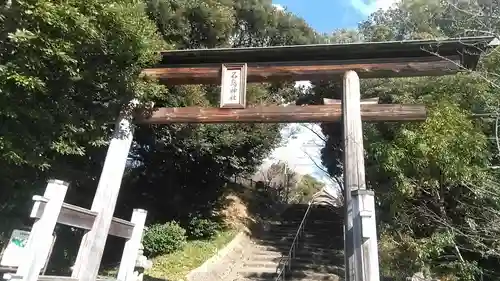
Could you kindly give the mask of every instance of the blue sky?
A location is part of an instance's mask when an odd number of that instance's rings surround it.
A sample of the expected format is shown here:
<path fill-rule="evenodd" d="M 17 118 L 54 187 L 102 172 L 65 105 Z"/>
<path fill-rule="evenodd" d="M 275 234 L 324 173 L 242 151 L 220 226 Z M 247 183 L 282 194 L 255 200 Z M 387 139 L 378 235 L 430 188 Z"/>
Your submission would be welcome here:
<path fill-rule="evenodd" d="M 274 0 L 273 4 L 280 9 L 285 9 L 305 19 L 316 31 L 328 33 L 338 28 L 355 28 L 359 22 L 365 19 L 373 12 L 379 9 L 387 9 L 398 0 Z M 281 161 L 287 162 L 289 166 L 297 172 L 303 174 L 310 174 L 331 186 L 335 185 L 323 171 L 324 167 L 317 168 L 321 166 L 320 151 L 324 143 L 323 139 L 317 135 L 322 136 L 320 127 L 316 124 L 291 124 L 281 132 L 285 141 L 283 145 L 274 150 L 271 156 L 264 162 L 264 168 L 274 162 Z M 308 85 L 308 81 L 301 81 L 296 84 Z M 289 137 L 291 130 L 295 132 L 293 139 Z"/>
<path fill-rule="evenodd" d="M 357 27 L 358 23 L 367 17 L 371 13 L 379 9 L 388 9 L 396 0 L 273 0 L 273 4 L 279 7 L 284 7 L 289 11 L 302 17 L 315 29 L 320 32 L 328 33 L 338 28 L 353 28 Z"/>

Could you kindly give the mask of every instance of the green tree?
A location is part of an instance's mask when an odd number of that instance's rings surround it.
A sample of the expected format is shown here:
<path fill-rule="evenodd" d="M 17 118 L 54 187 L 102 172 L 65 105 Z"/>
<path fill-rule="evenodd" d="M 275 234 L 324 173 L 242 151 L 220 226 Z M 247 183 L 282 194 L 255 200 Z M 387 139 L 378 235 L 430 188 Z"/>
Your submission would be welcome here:
<path fill-rule="evenodd" d="M 149 99 L 158 93 L 158 88 L 137 78 L 141 69 L 156 62 L 158 49 L 162 46 L 152 23 L 144 16 L 143 6 L 139 1 L 121 1 L 119 5 L 111 1 L 67 1 L 57 4 L 50 1 L 14 1 L 8 6 L 3 6 L 1 11 L 0 56 L 0 74 L 2 133 L 1 148 L 2 162 L 14 165 L 29 165 L 42 170 L 49 168 L 55 155 L 85 155 L 85 142 L 101 146 L 105 141 L 108 131 L 106 124 L 115 119 L 120 108 L 132 98 Z"/>
<path fill-rule="evenodd" d="M 292 200 L 293 202 L 302 203 L 307 203 L 311 200 L 313 195 L 317 192 L 321 190 L 325 185 L 324 183 L 318 180 L 314 177 L 308 174 L 301 177 L 296 187 L 293 191 Z"/>
<path fill-rule="evenodd" d="M 269 190 L 266 192 L 272 192 L 276 194 L 278 198 L 276 198 L 282 202 L 289 202 L 293 197 L 293 193 L 297 185 L 300 176 L 290 167 L 288 163 L 281 161 L 273 163 L 268 167 L 257 172 L 255 177 L 257 181 L 261 181 L 264 182 L 265 186 L 272 188 L 274 190 Z"/>
<path fill-rule="evenodd" d="M 21 1 L 0 1 L 0 164 L 0 201 L 1 233 L 5 229 L 7 236 L 12 228 L 30 222 L 28 218 L 31 202 L 30 198 L 33 192 L 42 193 L 48 176 L 67 180 L 71 183 L 70 193 L 78 193 L 78 196 L 68 195 L 67 202 L 88 201 L 92 199 L 100 172 L 108 138 L 121 108 L 135 97 L 144 102 L 165 91 L 157 85 L 139 78 L 142 69 L 156 64 L 159 59 L 158 50 L 164 48 L 164 44 L 157 32 L 155 25 L 147 16 L 144 4 L 137 0 L 114 1 L 110 0 L 68 1 Z"/>
<path fill-rule="evenodd" d="M 264 159 L 280 142 L 280 124 L 257 124 L 187 125 L 179 124 L 166 126 L 144 126 L 137 129 L 133 156 L 138 166 L 131 170 L 125 186 L 125 193 L 122 197 L 120 206 L 125 210 L 133 206 L 148 206 L 151 219 L 166 220 L 174 219 L 186 220 L 193 214 L 210 217 L 212 210 L 218 206 L 226 179 L 238 174 L 251 175 Z M 277 11 L 269 1 L 238 1 L 146 0 L 148 15 L 155 21 L 159 31 L 169 46 L 176 48 L 244 47 L 312 43 L 319 40 L 315 32 L 301 19 L 289 13 Z M 153 100 L 157 106 L 218 106 L 219 87 L 215 85 L 190 85 L 186 86 L 168 86 L 169 93 Z M 247 104 L 254 105 L 282 104 L 296 99 L 300 91 L 294 88 L 292 83 L 264 83 L 260 84 L 249 84 L 247 88 Z"/>
<path fill-rule="evenodd" d="M 439 78 L 379 79 L 362 81 L 362 98 L 378 96 L 383 103 L 425 103 L 428 109 L 428 117 L 425 122 L 408 124 L 389 122 L 374 124 L 364 124 L 366 159 L 366 174 L 368 186 L 376 190 L 382 234 L 381 245 L 382 273 L 401 280 L 418 271 L 447 280 L 497 280 L 500 273 L 493 264 L 498 263 L 498 247 L 492 238 L 500 234 L 494 222 L 498 221 L 498 186 L 490 181 L 498 178 L 488 167 L 498 162 L 494 119 L 471 119 L 472 112 L 497 112 L 498 103 L 497 68 L 498 57 L 495 52 L 484 58 L 478 72 Z M 495 22 L 498 17 L 495 6 L 485 2 L 424 1 L 409 1 L 403 0 L 393 9 L 377 12 L 359 26 L 359 32 L 366 41 L 377 41 L 436 38 L 493 33 L 497 34 Z M 343 175 L 342 162 L 341 128 L 338 124 L 322 125 L 327 141 L 322 153 L 322 161 L 332 176 Z M 316 103 L 323 97 L 340 98 L 342 84 L 337 81 L 315 83 L 311 93 L 304 96 L 302 102 Z M 479 10 L 485 12 L 478 18 L 465 19 L 467 14 L 478 14 Z"/>
<path fill-rule="evenodd" d="M 154 24 L 145 16 L 143 3 L 136 1 L 66 1 L 62 2 L 46 1 L 5 1 L 0 6 L 0 121 L 1 125 L 0 150 L 0 160 L 3 166 L 0 170 L 1 200 L 22 204 L 17 197 L 26 198 L 35 187 L 43 186 L 48 174 L 70 180 L 67 161 L 72 155 L 83 156 L 90 150 L 106 144 L 110 129 L 109 124 L 115 120 L 120 108 L 132 98 L 147 100 L 159 93 L 158 86 L 138 78 L 141 69 L 156 62 L 158 58 L 156 51 L 164 45 L 157 35 Z"/>

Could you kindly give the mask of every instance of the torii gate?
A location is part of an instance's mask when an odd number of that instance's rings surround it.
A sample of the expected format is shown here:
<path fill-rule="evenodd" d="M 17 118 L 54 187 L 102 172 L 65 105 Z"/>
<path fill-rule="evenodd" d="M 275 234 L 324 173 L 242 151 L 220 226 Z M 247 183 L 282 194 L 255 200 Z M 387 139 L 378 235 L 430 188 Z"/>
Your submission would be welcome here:
<path fill-rule="evenodd" d="M 170 85 L 181 84 L 221 84 L 221 108 L 186 107 L 182 108 L 155 108 L 150 116 L 135 118 L 137 123 L 161 124 L 174 123 L 187 123 L 310 122 L 329 122 L 342 120 L 344 129 L 344 144 L 345 148 L 344 163 L 345 207 L 345 249 L 346 281 L 379 281 L 379 274 L 376 227 L 373 191 L 366 189 L 363 152 L 362 121 L 402 121 L 425 120 L 426 114 L 424 105 L 366 104 L 360 105 L 360 84 L 358 75 L 364 78 L 431 76 L 453 74 L 463 69 L 474 69 L 482 52 L 493 42 L 494 37 L 472 37 L 456 39 L 370 43 L 310 45 L 292 46 L 165 51 L 161 53 L 163 58 L 162 65 L 142 71 L 145 75 L 152 76 Z M 72 276 L 82 281 L 95 281 L 115 207 L 126 162 L 133 136 L 131 110 L 124 110 L 117 123 L 116 129 L 111 141 L 91 210 L 98 214 L 90 231 L 84 235 Z M 292 81 L 324 79 L 329 81 L 343 75 L 344 84 L 342 104 L 279 107 L 275 106 L 246 107 L 245 99 L 246 83 L 286 80 Z"/>

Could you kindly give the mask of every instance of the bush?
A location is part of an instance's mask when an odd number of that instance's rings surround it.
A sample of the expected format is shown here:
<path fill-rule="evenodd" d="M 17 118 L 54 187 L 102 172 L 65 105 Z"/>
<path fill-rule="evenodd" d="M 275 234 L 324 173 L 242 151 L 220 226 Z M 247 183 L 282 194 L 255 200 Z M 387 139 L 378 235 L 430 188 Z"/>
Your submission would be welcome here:
<path fill-rule="evenodd" d="M 144 236 L 143 241 L 144 250 L 146 255 L 151 256 L 155 256 L 163 254 L 167 254 L 181 249 L 185 246 L 186 242 L 186 230 L 180 226 L 177 222 L 173 221 L 162 224 L 155 224 L 149 227 Z"/>
<path fill-rule="evenodd" d="M 206 239 L 214 237 L 220 228 L 219 224 L 217 222 L 207 219 L 200 218 L 198 217 L 193 217 L 189 223 L 188 228 L 188 233 L 190 238 L 199 239 Z"/>

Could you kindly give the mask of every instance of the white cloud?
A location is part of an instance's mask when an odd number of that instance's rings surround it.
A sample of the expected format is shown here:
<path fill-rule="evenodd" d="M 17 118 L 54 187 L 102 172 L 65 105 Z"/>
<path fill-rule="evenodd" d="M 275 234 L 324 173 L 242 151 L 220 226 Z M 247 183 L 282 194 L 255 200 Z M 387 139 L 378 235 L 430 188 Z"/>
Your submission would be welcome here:
<path fill-rule="evenodd" d="M 400 0 L 350 0 L 352 6 L 357 10 L 366 15 L 368 15 L 380 9 L 385 10 L 389 9 L 392 6 Z"/>
<path fill-rule="evenodd" d="M 285 7 L 283 5 L 279 4 L 272 4 L 275 9 L 279 11 L 284 11 L 285 9 Z"/>

